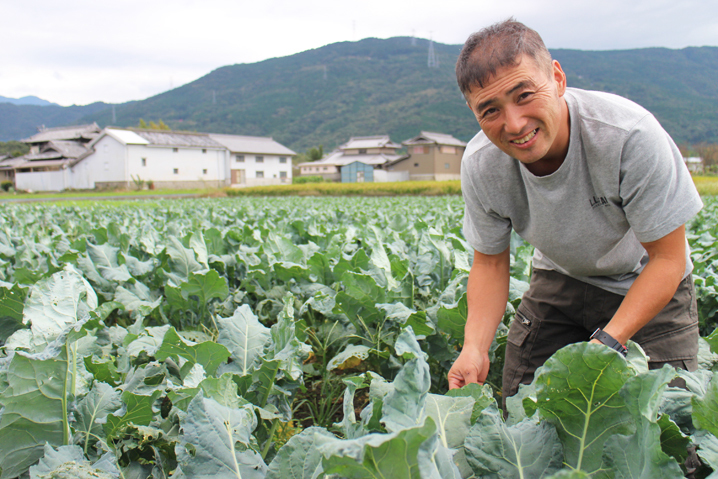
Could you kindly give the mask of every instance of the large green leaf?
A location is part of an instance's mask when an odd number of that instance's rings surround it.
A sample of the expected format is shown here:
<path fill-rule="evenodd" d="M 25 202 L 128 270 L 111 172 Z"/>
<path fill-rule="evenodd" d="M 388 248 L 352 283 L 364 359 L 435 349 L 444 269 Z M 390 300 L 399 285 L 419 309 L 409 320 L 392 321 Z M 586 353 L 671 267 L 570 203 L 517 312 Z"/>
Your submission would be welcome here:
<path fill-rule="evenodd" d="M 179 336 L 174 328 L 170 328 L 164 336 L 162 344 L 155 354 L 156 359 L 163 361 L 169 357 L 181 357 L 193 363 L 202 365 L 209 374 L 215 373 L 220 364 L 224 363 L 230 355 L 230 351 L 224 346 L 211 341 L 207 341 L 197 344 L 189 344 Z"/>
<path fill-rule="evenodd" d="M 0 342 L 4 342 L 15 331 L 24 327 L 23 322 L 23 313 L 24 303 L 26 296 L 26 291 L 18 285 L 14 285 L 10 288 L 0 287 Z"/>
<path fill-rule="evenodd" d="M 45 443 L 44 454 L 37 465 L 31 467 L 29 471 L 31 479 L 117 479 L 121 478 L 121 472 L 112 453 L 107 453 L 95 463 L 91 464 L 85 457 L 81 448 L 77 446 L 62 446 L 56 449 Z"/>
<path fill-rule="evenodd" d="M 466 292 L 464 293 L 455 305 L 451 307 L 441 306 L 437 313 L 438 325 L 440 331 L 447 334 L 452 338 L 463 343 L 464 333 L 464 329 L 466 322 L 468 312 Z"/>
<path fill-rule="evenodd" d="M 471 418 L 475 402 L 474 397 L 452 397 L 433 394 L 429 394 L 426 399 L 424 414 L 432 419 L 436 425 L 438 434 L 444 447 L 453 448 L 457 448 L 462 446 L 471 426 Z"/>
<path fill-rule="evenodd" d="M 324 456 L 323 467 L 325 474 L 333 474 L 346 479 L 387 478 L 398 479 L 421 479 L 422 475 L 419 460 L 419 454 L 423 444 L 435 434 L 436 429 L 432 419 L 427 419 L 425 424 L 411 428 L 407 428 L 391 434 L 372 434 L 353 440 L 329 440 L 320 446 L 320 450 Z"/>
<path fill-rule="evenodd" d="M 107 384 L 102 382 L 95 382 L 89 393 L 76 405 L 74 413 L 75 423 L 73 426 L 74 432 L 74 442 L 82 447 L 87 455 L 90 445 L 93 444 L 104 435 L 102 424 L 106 422 L 107 416 L 121 408 L 123 404 L 121 398 L 121 392 Z"/>
<path fill-rule="evenodd" d="M 309 427 L 293 437 L 282 447 L 269 465 L 266 479 L 316 479 L 320 477 L 323 471 L 322 466 L 322 455 L 317 446 L 322 444 L 326 438 L 335 438 L 326 429 L 317 427 Z"/>
<path fill-rule="evenodd" d="M 636 433 L 630 436 L 616 435 L 606 442 L 604 452 L 604 461 L 608 470 L 617 478 L 670 479 L 682 476 L 681 468 L 675 460 L 663 452 L 661 445 L 661 428 L 657 423 L 657 413 L 661 396 L 668 383 L 676 376 L 675 370 L 666 364 L 663 369 L 651 371 L 628 379 L 620 392 L 628 409 L 633 416 L 636 423 Z"/>
<path fill-rule="evenodd" d="M 718 375 L 713 375 L 706 392 L 702 397 L 696 396 L 692 398 L 693 412 L 693 423 L 695 427 L 709 432 L 715 436 L 718 436 Z"/>
<path fill-rule="evenodd" d="M 248 305 L 239 306 L 230 318 L 219 317 L 216 319 L 219 331 L 217 342 L 229 349 L 232 362 L 227 369 L 237 372 L 243 376 L 249 373 L 260 363 L 262 354 L 267 343 L 271 339 L 270 329 L 259 323 L 257 316 L 253 314 Z"/>
<path fill-rule="evenodd" d="M 169 243 L 166 248 L 167 253 L 171 259 L 170 262 L 171 271 L 167 274 L 172 286 L 179 287 L 181 283 L 188 281 L 191 273 L 201 271 L 205 268 L 196 260 L 194 250 L 189 248 L 185 248 L 178 238 L 171 236 L 169 239 Z"/>
<path fill-rule="evenodd" d="M 278 360 L 284 377 L 292 381 L 298 381 L 303 377 L 302 363 L 309 355 L 312 349 L 309 345 L 300 341 L 296 335 L 296 329 L 294 319 L 294 297 L 291 293 L 283 297 L 284 307 L 277 317 L 277 321 L 271 328 L 270 334 L 272 339 L 269 344 L 267 355 L 267 360 Z"/>
<path fill-rule="evenodd" d="M 220 276 L 216 270 L 210 270 L 206 273 L 201 273 L 193 272 L 186 283 L 182 283 L 180 287 L 182 295 L 186 300 L 191 296 L 197 296 L 199 304 L 204 305 L 214 298 L 221 300 L 226 299 L 229 294 L 228 284 L 226 279 Z"/>
<path fill-rule="evenodd" d="M 476 423 L 470 429 L 464 445 L 468 462 L 479 477 L 501 479 L 545 478 L 561 469 L 563 456 L 561 444 L 555 429 L 552 425 L 545 421 L 539 422 L 531 417 L 509 427 L 504 423 L 501 412 L 494 403 L 482 411 Z"/>
<path fill-rule="evenodd" d="M 402 331 L 396 341 L 395 348 L 398 356 L 406 355 L 414 358 L 405 363 L 393 382 L 393 388 L 384 398 L 381 421 L 390 432 L 423 424 L 423 413 L 428 392 L 431 386 L 431 380 L 429 367 L 425 359 L 425 354 L 421 349 L 410 327 Z"/>
<path fill-rule="evenodd" d="M 205 398 L 199 392 L 189 405 L 187 415 L 180 421 L 183 433 L 180 444 L 176 448 L 177 458 L 185 475 L 193 479 L 264 479 L 267 467 L 259 454 L 250 447 L 252 433 L 257 424 L 254 412 L 251 408 L 229 408 L 210 398 Z"/>
<path fill-rule="evenodd" d="M 447 391 L 446 396 L 451 397 L 470 397 L 474 399 L 470 422 L 473 425 L 480 415 L 481 411 L 490 405 L 494 402 L 493 395 L 493 390 L 491 386 L 487 384 L 481 385 L 474 383 L 470 383 L 461 388 L 455 389 Z"/>
<path fill-rule="evenodd" d="M 61 334 L 70 325 L 75 325 L 80 320 L 89 317 L 89 313 L 98 306 L 97 296 L 92 288 L 77 270 L 70 265 L 66 265 L 64 270 L 40 281 L 33 286 L 25 305 L 23 313 L 24 317 L 23 321 L 31 324 L 33 346 L 37 352 Z"/>
<path fill-rule="evenodd" d="M 0 403 L 4 408 L 0 420 L 0 466 L 2 479 L 13 478 L 23 473 L 43 455 L 43 446 L 46 442 L 54 447 L 69 443 L 69 432 L 67 402 L 69 385 L 67 356 L 64 345 L 53 343 L 54 347 L 36 355 L 29 355 L 19 352 L 14 354 L 7 371 L 7 386 L 0 396 Z"/>
<path fill-rule="evenodd" d="M 122 393 L 122 400 L 125 406 L 121 416 L 111 414 L 107 416 L 107 420 L 103 428 L 108 439 L 115 438 L 122 432 L 124 428 L 130 424 L 139 425 L 149 425 L 154 418 L 153 405 L 162 392 L 156 389 L 150 396 L 138 395 L 128 392 Z"/>
<path fill-rule="evenodd" d="M 536 373 L 536 391 L 538 408 L 547 421 L 555 426 L 564 448 L 565 461 L 571 467 L 592 473 L 600 469 L 604 442 L 613 434 L 624 434 L 632 432 L 632 418 L 619 392 L 626 381 L 634 373 L 621 355 L 603 345 L 588 343 L 577 343 L 565 347 L 556 352 Z"/>

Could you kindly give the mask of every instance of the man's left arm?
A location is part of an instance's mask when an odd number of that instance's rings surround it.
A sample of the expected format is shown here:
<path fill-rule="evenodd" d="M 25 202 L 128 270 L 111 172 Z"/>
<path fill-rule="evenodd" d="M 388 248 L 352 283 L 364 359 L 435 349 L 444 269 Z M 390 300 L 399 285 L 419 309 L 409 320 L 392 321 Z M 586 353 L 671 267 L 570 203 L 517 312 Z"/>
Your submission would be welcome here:
<path fill-rule="evenodd" d="M 603 330 L 623 345 L 665 307 L 674 295 L 685 273 L 686 259 L 686 249 L 685 226 L 683 225 L 656 241 L 641 243 L 648 253 L 649 261 L 632 285 L 614 316 Z M 598 342 L 595 338 L 592 342 Z"/>

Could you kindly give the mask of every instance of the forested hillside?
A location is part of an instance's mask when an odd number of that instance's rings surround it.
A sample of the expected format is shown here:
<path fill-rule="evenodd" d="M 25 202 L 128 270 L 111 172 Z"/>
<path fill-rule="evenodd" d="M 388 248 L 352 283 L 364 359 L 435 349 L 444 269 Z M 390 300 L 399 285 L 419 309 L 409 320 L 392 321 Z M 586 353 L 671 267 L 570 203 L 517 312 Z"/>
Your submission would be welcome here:
<path fill-rule="evenodd" d="M 157 121 L 161 119 L 174 129 L 270 136 L 298 151 L 321 144 L 330 149 L 353 136 L 389 133 L 394 141 L 401 141 L 416 135 L 422 130 L 440 131 L 467 141 L 478 129 L 459 92 L 454 79 L 454 64 L 461 47 L 434 43 L 438 67 L 427 67 L 429 44 L 427 40 L 398 37 L 384 40 L 374 39 L 338 43 L 286 57 L 250 64 L 241 64 L 222 67 L 191 83 L 145 100 L 116 105 L 114 122 L 110 106 L 99 103 L 83 107 L 46 107 L 0 104 L 0 140 L 17 139 L 31 135 L 39 124 L 50 126 L 95 121 L 102 126 L 110 124 L 125 126 L 137 125 L 140 118 Z M 679 143 L 718 142 L 718 46 L 674 50 L 661 48 L 615 51 L 552 50 L 553 55 L 563 64 L 570 86 L 615 92 L 633 99 L 653 112 Z"/>

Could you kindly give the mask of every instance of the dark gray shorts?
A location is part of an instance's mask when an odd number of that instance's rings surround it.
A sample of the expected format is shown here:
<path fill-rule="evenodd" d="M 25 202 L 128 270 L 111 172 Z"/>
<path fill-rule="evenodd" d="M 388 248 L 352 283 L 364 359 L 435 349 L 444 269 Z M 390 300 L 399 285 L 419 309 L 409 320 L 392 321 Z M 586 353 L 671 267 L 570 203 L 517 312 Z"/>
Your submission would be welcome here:
<path fill-rule="evenodd" d="M 502 393 L 504 400 L 518 392 L 519 384 L 529 384 L 533 379 L 535 371 L 557 350 L 571 343 L 589 340 L 592 333 L 599 327 L 603 328 L 611 319 L 625 297 L 553 271 L 535 269 L 532 274 L 529 290 L 525 293 L 509 330 L 503 376 Z M 692 371 L 697 369 L 697 357 L 699 332 L 696 300 L 692 276 L 688 275 L 680 284 L 669 304 L 631 339 L 641 345 L 649 357 L 649 368 L 659 368 L 667 362 L 676 367 Z"/>

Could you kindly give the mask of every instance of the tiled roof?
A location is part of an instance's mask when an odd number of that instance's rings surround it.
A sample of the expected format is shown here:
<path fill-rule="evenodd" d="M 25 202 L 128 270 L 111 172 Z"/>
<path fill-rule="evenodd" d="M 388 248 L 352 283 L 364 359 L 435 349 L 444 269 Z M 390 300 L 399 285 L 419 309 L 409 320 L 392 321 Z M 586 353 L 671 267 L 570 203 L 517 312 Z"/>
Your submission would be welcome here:
<path fill-rule="evenodd" d="M 342 150 L 353 149 L 385 148 L 401 148 L 401 145 L 393 143 L 388 135 L 378 135 L 380 136 L 351 137 L 349 141 L 338 148 Z"/>
<path fill-rule="evenodd" d="M 259 137 L 221 134 L 209 134 L 210 138 L 224 146 L 233 153 L 248 153 L 295 156 L 297 153 L 288 148 L 269 137 Z"/>
<path fill-rule="evenodd" d="M 98 125 L 94 123 L 89 125 L 82 125 L 63 127 L 49 128 L 41 131 L 27 139 L 21 141 L 27 143 L 40 143 L 55 140 L 71 140 L 92 139 L 98 135 L 101 131 Z"/>
<path fill-rule="evenodd" d="M 89 150 L 84 145 L 71 141 L 59 141 L 50 141 L 46 147 L 42 150 L 47 151 L 51 149 L 56 151 L 66 158 L 77 158 L 84 154 L 88 153 Z"/>
<path fill-rule="evenodd" d="M 420 135 L 411 139 L 401 142 L 405 145 L 433 144 L 465 147 L 466 143 L 457 139 L 450 135 L 441 133 L 422 131 Z"/>
<path fill-rule="evenodd" d="M 224 146 L 211 138 L 208 134 L 200 133 L 182 132 L 161 130 L 130 129 L 139 136 L 148 141 L 150 145 L 177 147 L 186 147 L 213 148 L 224 149 Z"/>

